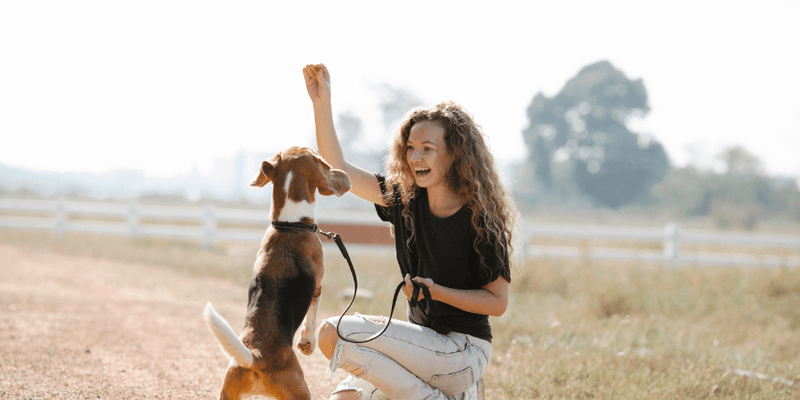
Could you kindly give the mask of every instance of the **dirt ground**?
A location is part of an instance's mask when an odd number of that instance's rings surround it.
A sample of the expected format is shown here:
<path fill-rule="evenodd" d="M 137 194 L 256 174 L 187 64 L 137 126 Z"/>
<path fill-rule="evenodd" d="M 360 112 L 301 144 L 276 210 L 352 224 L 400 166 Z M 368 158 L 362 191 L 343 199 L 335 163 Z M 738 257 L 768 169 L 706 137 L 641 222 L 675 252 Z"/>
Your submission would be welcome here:
<path fill-rule="evenodd" d="M 33 253 L 19 248 L 0 245 L 0 399 L 216 399 L 227 362 L 204 323 L 202 312 L 207 301 L 211 301 L 218 312 L 228 320 L 237 332 L 241 330 L 246 304 L 246 290 L 227 281 L 189 276 L 154 266 L 81 257 Z M 327 399 L 337 382 L 326 375 L 327 361 L 318 350 L 308 358 L 298 353 L 313 399 Z"/>

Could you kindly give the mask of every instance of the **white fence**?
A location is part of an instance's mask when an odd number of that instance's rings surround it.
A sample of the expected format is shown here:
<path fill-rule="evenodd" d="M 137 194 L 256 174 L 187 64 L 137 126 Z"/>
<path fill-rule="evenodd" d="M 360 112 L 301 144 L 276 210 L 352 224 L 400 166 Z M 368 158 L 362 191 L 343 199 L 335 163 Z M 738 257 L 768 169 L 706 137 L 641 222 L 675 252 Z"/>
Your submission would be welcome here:
<path fill-rule="evenodd" d="M 681 229 L 678 225 L 670 224 L 663 228 L 606 227 L 524 224 L 522 228 L 524 239 L 524 253 L 526 257 L 541 258 L 565 257 L 574 258 L 597 258 L 667 262 L 673 264 L 746 265 L 772 267 L 800 267 L 800 237 L 774 235 L 725 233 Z M 162 237 L 199 240 L 207 246 L 220 241 L 258 242 L 263 237 L 264 229 L 270 222 L 268 206 L 258 210 L 229 209 L 214 206 L 196 207 L 143 205 L 136 202 L 118 203 L 15 199 L 0 199 L 0 229 L 28 229 L 51 230 L 57 235 L 69 232 L 124 235 L 130 237 Z M 331 209 L 318 209 L 319 224 L 327 223 L 367 227 L 386 226 L 371 212 Z M 557 238 L 579 240 L 597 239 L 614 241 L 658 243 L 659 250 L 579 246 L 548 246 L 536 245 L 539 238 Z M 758 249 L 757 252 L 735 253 L 686 252 L 680 250 L 684 243 L 716 244 L 734 248 L 738 246 Z"/>
<path fill-rule="evenodd" d="M 231 209 L 212 206 L 172 206 L 144 205 L 134 201 L 127 203 L 113 203 L 55 200 L 0 199 L 0 228 L 51 230 L 57 235 L 70 232 L 122 235 L 130 237 L 160 237 L 199 240 L 208 245 L 218 242 L 259 242 L 271 221 L 268 206 L 261 209 Z M 346 222 L 364 226 L 386 225 L 376 218 L 365 219 L 362 212 L 337 210 L 327 212 L 318 210 L 318 214 L 325 214 L 324 222 L 341 224 Z M 226 229 L 226 225 L 235 227 Z"/>
<path fill-rule="evenodd" d="M 720 265 L 744 265 L 768 267 L 800 267 L 800 237 L 775 235 L 757 234 L 727 233 L 697 230 L 685 230 L 670 222 L 663 229 L 630 227 L 608 227 L 545 225 L 523 225 L 526 246 L 525 253 L 527 257 L 551 257 L 625 259 L 660 262 L 668 262 L 674 265 L 687 264 Z M 622 248 L 559 246 L 535 246 L 536 238 L 553 238 L 594 239 L 641 242 L 654 242 L 661 243 L 661 250 L 635 250 Z M 729 248 L 748 248 L 751 252 L 682 252 L 682 245 L 686 243 L 720 245 Z"/>

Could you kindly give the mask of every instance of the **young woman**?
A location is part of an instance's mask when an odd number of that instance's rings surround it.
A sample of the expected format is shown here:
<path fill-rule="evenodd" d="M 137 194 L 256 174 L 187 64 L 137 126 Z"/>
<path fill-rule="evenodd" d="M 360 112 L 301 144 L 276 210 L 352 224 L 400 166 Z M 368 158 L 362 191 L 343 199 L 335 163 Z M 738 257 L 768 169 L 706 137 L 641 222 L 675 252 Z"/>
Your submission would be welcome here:
<path fill-rule="evenodd" d="M 508 305 L 510 274 L 509 251 L 515 212 L 512 203 L 503 190 L 480 128 L 460 106 L 449 102 L 410 112 L 396 136 L 387 163 L 388 170 L 386 176 L 366 171 L 345 160 L 335 131 L 332 117 L 330 76 L 326 66 L 319 64 L 306 66 L 303 71 L 309 95 L 314 107 L 317 146 L 320 153 L 331 165 L 350 174 L 353 194 L 375 204 L 378 216 L 394 225 L 397 259 L 405 284 L 403 292 L 410 300 L 414 281 L 429 288 L 432 301 L 420 301 L 408 310 L 408 322 L 393 320 L 387 332 L 374 341 L 356 344 L 340 340 L 336 330 L 337 317 L 322 322 L 318 334 L 319 348 L 330 361 L 330 374 L 340 367 L 351 373 L 334 392 L 331 399 L 477 399 L 482 374 L 492 355 L 490 317 L 503 315 Z M 356 315 L 342 320 L 340 331 L 346 338 L 363 339 L 382 329 L 386 318 Z"/>

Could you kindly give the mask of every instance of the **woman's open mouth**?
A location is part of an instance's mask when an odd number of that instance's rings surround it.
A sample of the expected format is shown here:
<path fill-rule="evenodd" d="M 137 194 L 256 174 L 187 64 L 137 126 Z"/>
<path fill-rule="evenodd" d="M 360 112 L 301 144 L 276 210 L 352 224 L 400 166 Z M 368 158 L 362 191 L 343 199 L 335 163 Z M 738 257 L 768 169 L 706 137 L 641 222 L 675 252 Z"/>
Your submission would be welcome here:
<path fill-rule="evenodd" d="M 421 176 L 419 177 L 425 176 L 430 173 L 431 169 L 416 169 L 415 172 L 416 176 Z"/>

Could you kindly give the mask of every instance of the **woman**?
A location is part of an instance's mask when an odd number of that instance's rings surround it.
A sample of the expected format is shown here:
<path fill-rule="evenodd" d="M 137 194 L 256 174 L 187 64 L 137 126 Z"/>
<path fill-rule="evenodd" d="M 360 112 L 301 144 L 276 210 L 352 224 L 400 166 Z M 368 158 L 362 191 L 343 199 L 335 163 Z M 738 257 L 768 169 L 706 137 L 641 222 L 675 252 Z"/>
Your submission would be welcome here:
<path fill-rule="evenodd" d="M 373 203 L 380 218 L 394 224 L 397 258 L 405 283 L 402 291 L 410 300 L 413 289 L 412 281 L 428 288 L 433 301 L 420 301 L 408 309 L 408 322 L 393 320 L 387 332 L 373 341 L 361 345 L 339 340 L 336 329 L 337 317 L 322 322 L 318 334 L 320 351 L 331 361 L 330 374 L 340 366 L 351 374 L 333 393 L 331 399 L 417 399 L 476 398 L 481 376 L 492 355 L 491 331 L 487 316 L 501 316 L 507 309 L 510 277 L 509 250 L 515 211 L 500 183 L 480 128 L 460 106 L 452 103 L 442 103 L 431 108 L 414 110 L 407 117 L 396 137 L 387 164 L 387 176 L 367 172 L 345 160 L 333 124 L 331 104 L 330 76 L 326 67 L 319 64 L 306 66 L 303 70 L 308 91 L 314 107 L 317 146 L 321 155 L 333 166 L 350 174 L 353 194 Z M 342 320 L 340 331 L 346 337 L 360 340 L 378 331 L 386 324 L 385 318 L 355 315 Z"/>

